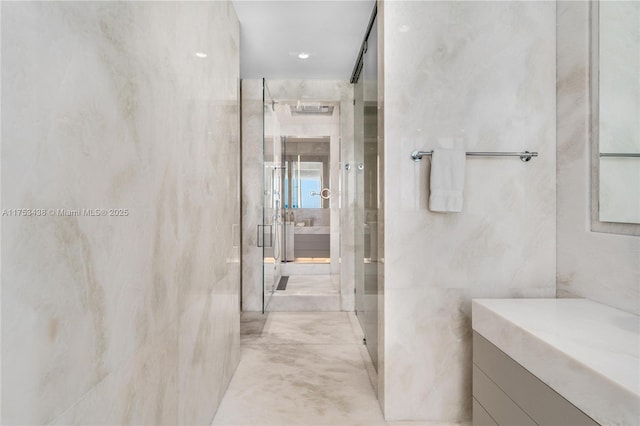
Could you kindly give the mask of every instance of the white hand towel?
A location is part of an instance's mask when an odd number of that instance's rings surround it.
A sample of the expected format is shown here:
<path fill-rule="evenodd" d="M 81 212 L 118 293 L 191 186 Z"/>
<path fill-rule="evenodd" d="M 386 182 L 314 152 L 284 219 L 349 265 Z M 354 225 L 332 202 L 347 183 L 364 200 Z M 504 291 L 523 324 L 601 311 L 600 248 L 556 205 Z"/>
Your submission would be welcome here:
<path fill-rule="evenodd" d="M 465 173 L 466 152 L 462 150 L 452 149 L 434 149 L 432 154 L 430 178 L 430 187 L 429 210 L 436 212 L 461 212 L 463 204 L 463 196 Z"/>

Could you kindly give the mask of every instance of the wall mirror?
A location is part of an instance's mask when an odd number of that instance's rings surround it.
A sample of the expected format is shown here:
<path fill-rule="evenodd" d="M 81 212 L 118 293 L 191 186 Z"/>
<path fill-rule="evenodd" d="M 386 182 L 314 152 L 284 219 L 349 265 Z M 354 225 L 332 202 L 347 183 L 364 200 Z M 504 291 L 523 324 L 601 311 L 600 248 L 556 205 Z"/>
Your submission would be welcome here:
<path fill-rule="evenodd" d="M 283 138 L 283 163 L 285 167 L 284 186 L 285 208 L 329 208 L 330 190 L 330 169 L 329 165 L 330 153 L 330 137 L 296 137 L 288 136 Z"/>
<path fill-rule="evenodd" d="M 591 2 L 592 12 L 592 72 L 591 76 L 592 92 L 592 231 L 640 235 L 640 2 Z"/>

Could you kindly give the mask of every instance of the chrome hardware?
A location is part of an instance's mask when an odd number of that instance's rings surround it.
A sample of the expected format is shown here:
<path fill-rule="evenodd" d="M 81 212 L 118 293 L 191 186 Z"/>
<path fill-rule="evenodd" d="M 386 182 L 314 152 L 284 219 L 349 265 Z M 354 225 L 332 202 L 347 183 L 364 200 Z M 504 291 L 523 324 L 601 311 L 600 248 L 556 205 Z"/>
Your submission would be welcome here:
<path fill-rule="evenodd" d="M 538 157 L 538 152 L 533 152 L 525 151 L 523 152 L 466 152 L 466 156 L 483 157 L 511 157 L 515 156 L 520 158 L 524 162 L 528 162 L 534 157 Z M 415 161 L 420 161 L 423 157 L 428 156 L 432 156 L 433 151 L 416 151 L 411 152 L 411 158 Z"/>

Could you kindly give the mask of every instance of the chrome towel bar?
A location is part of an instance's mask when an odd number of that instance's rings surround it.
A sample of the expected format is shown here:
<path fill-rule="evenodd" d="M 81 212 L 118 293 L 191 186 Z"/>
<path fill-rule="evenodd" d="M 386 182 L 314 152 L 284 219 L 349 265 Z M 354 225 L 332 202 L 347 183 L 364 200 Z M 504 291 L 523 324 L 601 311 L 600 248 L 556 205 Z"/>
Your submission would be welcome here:
<path fill-rule="evenodd" d="M 518 157 L 524 162 L 528 162 L 534 157 L 538 157 L 538 152 L 533 152 L 525 151 L 523 152 L 466 152 L 466 156 L 483 157 Z M 411 152 L 411 158 L 415 161 L 419 161 L 425 156 L 432 156 L 433 151 L 416 151 Z"/>
<path fill-rule="evenodd" d="M 636 158 L 640 157 L 640 153 L 600 153 L 599 156 L 602 157 L 623 157 Z"/>

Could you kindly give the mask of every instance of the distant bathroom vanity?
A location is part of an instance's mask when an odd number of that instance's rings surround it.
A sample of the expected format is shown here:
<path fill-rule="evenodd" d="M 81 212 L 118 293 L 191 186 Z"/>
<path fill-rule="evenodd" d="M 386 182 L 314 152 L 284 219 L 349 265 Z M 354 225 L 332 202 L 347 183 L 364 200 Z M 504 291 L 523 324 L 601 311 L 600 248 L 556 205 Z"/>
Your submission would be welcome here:
<path fill-rule="evenodd" d="M 584 299 L 475 299 L 472 303 L 473 341 L 473 425 L 640 425 L 640 317 L 635 315 Z"/>
<path fill-rule="evenodd" d="M 296 258 L 330 258 L 330 226 L 294 226 L 294 253 Z"/>

